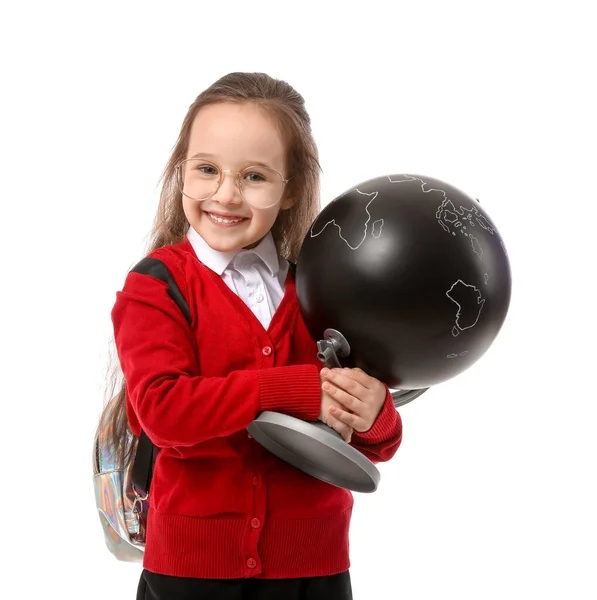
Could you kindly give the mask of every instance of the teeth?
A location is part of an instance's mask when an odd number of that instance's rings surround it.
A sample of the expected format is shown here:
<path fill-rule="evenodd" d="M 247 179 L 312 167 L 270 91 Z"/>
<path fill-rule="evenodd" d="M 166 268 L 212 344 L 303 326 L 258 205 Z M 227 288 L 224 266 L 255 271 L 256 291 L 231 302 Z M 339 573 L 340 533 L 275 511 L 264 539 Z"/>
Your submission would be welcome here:
<path fill-rule="evenodd" d="M 237 223 L 241 221 L 243 219 L 230 219 L 219 217 L 213 214 L 209 213 L 208 213 L 211 219 L 219 223 L 229 224 L 230 223 Z"/>

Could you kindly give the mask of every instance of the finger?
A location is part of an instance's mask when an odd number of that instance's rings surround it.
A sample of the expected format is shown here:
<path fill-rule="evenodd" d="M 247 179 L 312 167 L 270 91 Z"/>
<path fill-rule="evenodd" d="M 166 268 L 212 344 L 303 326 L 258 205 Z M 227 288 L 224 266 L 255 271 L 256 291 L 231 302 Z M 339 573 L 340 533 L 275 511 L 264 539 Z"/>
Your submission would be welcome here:
<path fill-rule="evenodd" d="M 329 413 L 326 424 L 340 434 L 345 441 L 350 441 L 353 432 L 353 428 L 348 425 L 330 414 Z"/>
<path fill-rule="evenodd" d="M 354 380 L 359 382 L 365 388 L 370 390 L 374 390 L 380 386 L 385 386 L 381 381 L 369 375 L 364 371 L 360 368 L 345 368 L 341 369 L 332 369 L 343 372 L 343 374 L 354 379 Z"/>
<path fill-rule="evenodd" d="M 360 368 L 356 367 L 358 368 L 348 369 L 348 375 L 355 378 L 360 384 L 369 389 L 372 387 L 374 387 L 378 380 L 368 374 Z"/>
<path fill-rule="evenodd" d="M 349 393 L 330 382 L 328 380 L 322 384 L 322 390 L 347 409 L 353 412 L 359 412 L 358 408 L 362 408 L 363 402 Z"/>
<path fill-rule="evenodd" d="M 342 389 L 349 394 L 358 399 L 362 398 L 366 394 L 368 387 L 363 386 L 361 382 L 357 380 L 355 376 L 351 376 L 350 370 L 345 371 L 341 369 L 332 369 L 329 373 L 325 373 L 324 376 L 325 380 L 332 382 L 336 386 Z"/>
<path fill-rule="evenodd" d="M 335 419 L 349 426 L 354 430 L 359 431 L 364 431 L 368 429 L 367 422 L 360 416 L 346 411 L 341 407 L 334 406 L 332 405 L 329 410 L 331 418 Z"/>

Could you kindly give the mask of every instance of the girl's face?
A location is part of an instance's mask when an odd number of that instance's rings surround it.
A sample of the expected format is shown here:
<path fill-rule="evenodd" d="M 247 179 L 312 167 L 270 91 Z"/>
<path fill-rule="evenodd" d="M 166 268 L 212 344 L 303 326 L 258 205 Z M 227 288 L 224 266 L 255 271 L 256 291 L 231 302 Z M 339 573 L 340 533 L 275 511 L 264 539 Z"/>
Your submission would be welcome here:
<path fill-rule="evenodd" d="M 191 129 L 187 158 L 198 156 L 218 165 L 222 170 L 228 169 L 235 173 L 249 166 L 263 164 L 280 173 L 284 179 L 288 179 L 285 161 L 285 144 L 275 124 L 254 105 L 249 103 L 219 103 L 200 108 Z M 236 176 L 225 172 L 223 181 L 217 193 L 207 200 L 195 201 L 183 195 L 183 209 L 189 223 L 212 249 L 222 252 L 234 251 L 254 246 L 269 232 L 280 211 L 290 208 L 294 202 L 284 195 L 282 200 L 273 207 L 262 209 L 254 208 L 244 201 L 235 182 Z M 229 222 L 221 223 L 223 217 Z"/>

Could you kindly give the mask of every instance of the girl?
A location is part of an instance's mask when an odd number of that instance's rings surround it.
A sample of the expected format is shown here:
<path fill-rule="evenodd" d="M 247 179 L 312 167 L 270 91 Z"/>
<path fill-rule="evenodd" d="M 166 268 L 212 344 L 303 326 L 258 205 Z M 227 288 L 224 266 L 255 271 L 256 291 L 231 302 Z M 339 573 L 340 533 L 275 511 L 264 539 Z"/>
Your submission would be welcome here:
<path fill-rule="evenodd" d="M 315 340 L 310 337 L 300 314 L 290 262 L 296 260 L 304 235 L 319 212 L 319 160 L 303 98 L 286 83 L 262 74 L 232 73 L 220 79 L 200 95 L 190 107 L 167 167 L 149 255 L 164 261 L 191 309 L 190 326 L 160 279 L 130 271 L 112 310 L 116 347 L 126 383 L 113 424 L 114 441 L 122 440 L 128 426 L 137 437 L 142 428 L 159 451 L 154 467 L 143 569 L 136 599 L 159 600 L 268 598 L 345 600 L 352 598 L 349 568 L 349 526 L 353 501 L 351 492 L 316 479 L 282 461 L 255 442 L 245 430 L 262 410 L 271 410 L 309 421 L 320 419 L 375 463 L 392 458 L 401 442 L 401 422 L 387 386 L 358 369 L 321 369 Z"/>

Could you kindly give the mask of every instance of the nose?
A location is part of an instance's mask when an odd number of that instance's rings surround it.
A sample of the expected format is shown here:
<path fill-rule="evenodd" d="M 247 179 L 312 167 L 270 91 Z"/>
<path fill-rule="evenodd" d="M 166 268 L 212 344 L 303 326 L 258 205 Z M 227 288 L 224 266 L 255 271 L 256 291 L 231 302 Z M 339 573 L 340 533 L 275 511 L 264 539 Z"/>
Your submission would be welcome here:
<path fill-rule="evenodd" d="M 218 190 L 214 195 L 212 199 L 224 205 L 231 204 L 239 204 L 243 202 L 237 182 L 235 174 L 228 172 L 222 172 L 222 182 Z"/>

